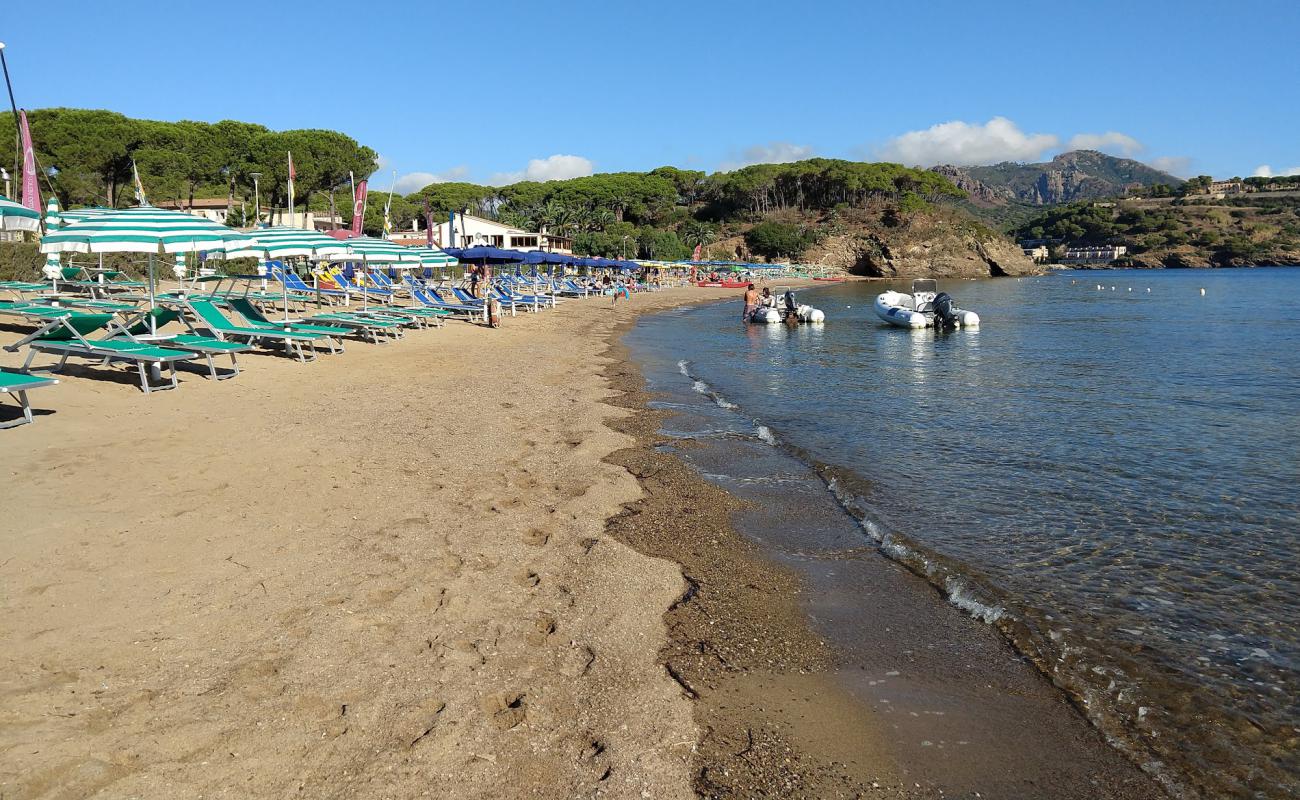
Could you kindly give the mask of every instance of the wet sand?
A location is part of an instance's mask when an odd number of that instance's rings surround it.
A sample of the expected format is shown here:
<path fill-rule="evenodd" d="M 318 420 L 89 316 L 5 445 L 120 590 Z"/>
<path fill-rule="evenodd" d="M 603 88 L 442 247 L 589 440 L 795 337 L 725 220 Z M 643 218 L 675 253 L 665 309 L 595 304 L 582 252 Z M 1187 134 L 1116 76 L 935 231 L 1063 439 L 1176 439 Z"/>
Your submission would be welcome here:
<path fill-rule="evenodd" d="M 242 376 L 216 385 L 185 372 L 180 391 L 143 396 L 127 378 L 99 368 L 75 368 L 58 386 L 34 394 L 37 423 L 4 432 L 0 577 L 0 795 L 7 797 L 448 797 L 932 796 L 869 696 L 856 697 L 842 650 L 809 623 L 808 580 L 743 537 L 732 523 L 741 502 L 705 482 L 678 459 L 654 449 L 656 413 L 644 410 L 639 376 L 615 342 L 639 313 L 734 293 L 691 289 L 641 296 L 612 310 L 603 300 L 578 302 L 489 331 L 458 323 L 381 346 L 348 343 L 348 353 L 304 365 L 274 356 L 245 356 Z M 1047 716 L 1079 721 L 1059 697 L 988 723 L 999 730 Z M 990 703 L 1021 685 L 998 679 L 984 695 Z M 1101 762 L 1067 751 L 1053 754 L 1088 770 Z M 892 631 L 872 630 L 882 648 L 898 647 Z M 18 339 L 18 329 L 0 326 L 0 344 Z M 914 595 L 931 610 L 947 608 L 934 596 Z M 957 767 L 934 761 L 940 779 Z M 1108 771 L 1128 766 L 1113 752 Z M 1039 678 L 1038 695 L 1055 696 Z"/>

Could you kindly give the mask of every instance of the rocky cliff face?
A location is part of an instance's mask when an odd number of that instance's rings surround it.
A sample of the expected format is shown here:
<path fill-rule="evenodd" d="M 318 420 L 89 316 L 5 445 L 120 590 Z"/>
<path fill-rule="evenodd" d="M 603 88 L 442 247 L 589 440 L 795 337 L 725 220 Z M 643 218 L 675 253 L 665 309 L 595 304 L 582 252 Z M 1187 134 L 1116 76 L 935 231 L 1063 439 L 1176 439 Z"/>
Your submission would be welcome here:
<path fill-rule="evenodd" d="M 1122 196 L 1132 188 L 1162 183 L 1173 186 L 1183 183 L 1180 179 L 1134 160 L 1118 158 L 1094 151 L 1073 151 L 1058 155 L 1049 162 L 1025 164 L 1009 162 L 987 166 L 958 167 L 951 165 L 936 166 L 931 170 L 947 177 L 967 192 L 975 205 L 994 206 L 1017 202 L 1035 205 L 1049 205 L 1081 200 Z"/>
<path fill-rule="evenodd" d="M 851 274 L 878 277 L 974 278 L 1034 274 L 1039 270 L 1014 243 L 996 236 L 989 236 L 943 220 L 924 220 L 901 229 L 864 231 L 828 237 L 811 255 L 811 261 L 845 269 Z"/>

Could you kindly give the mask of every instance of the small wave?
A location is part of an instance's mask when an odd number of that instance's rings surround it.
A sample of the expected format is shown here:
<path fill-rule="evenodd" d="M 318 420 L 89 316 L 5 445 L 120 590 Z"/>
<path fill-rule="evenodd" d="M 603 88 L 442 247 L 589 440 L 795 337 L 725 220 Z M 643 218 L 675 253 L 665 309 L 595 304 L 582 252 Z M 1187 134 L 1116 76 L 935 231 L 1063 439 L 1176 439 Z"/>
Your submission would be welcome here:
<path fill-rule="evenodd" d="M 777 439 L 768 427 L 760 424 L 756 428 L 756 434 L 759 439 L 772 446 L 777 446 Z"/>
<path fill-rule="evenodd" d="M 688 368 L 690 362 L 686 360 L 679 360 L 677 364 L 679 372 L 684 376 L 690 378 L 691 376 Z"/>

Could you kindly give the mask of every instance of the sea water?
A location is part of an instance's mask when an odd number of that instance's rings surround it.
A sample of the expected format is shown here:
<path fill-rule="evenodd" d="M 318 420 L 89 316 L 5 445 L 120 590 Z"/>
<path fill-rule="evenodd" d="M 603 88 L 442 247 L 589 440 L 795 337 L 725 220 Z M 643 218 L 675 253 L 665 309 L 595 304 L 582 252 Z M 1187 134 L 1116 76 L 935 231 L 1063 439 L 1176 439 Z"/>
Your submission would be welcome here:
<path fill-rule="evenodd" d="M 826 311 L 825 326 L 743 326 L 739 300 L 643 318 L 627 339 L 652 388 L 671 401 L 688 395 L 709 401 L 716 435 L 745 436 L 798 458 L 815 470 L 839 504 L 856 518 L 863 539 L 925 577 L 951 602 L 998 629 L 1070 695 L 1105 735 L 1184 796 L 1291 797 L 1300 789 L 1300 268 L 1210 271 L 1074 271 L 1029 278 L 940 282 L 960 306 L 980 313 L 980 329 L 912 332 L 883 325 L 872 312 L 872 300 L 888 283 L 854 283 L 803 291 L 799 299 Z"/>

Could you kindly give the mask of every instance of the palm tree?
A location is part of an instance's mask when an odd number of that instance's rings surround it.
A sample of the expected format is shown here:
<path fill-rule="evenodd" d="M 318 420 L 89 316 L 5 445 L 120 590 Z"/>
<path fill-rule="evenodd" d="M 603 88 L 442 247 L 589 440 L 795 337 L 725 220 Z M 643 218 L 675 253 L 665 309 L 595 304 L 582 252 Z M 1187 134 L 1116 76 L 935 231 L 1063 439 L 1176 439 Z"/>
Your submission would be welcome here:
<path fill-rule="evenodd" d="M 689 222 L 684 226 L 683 237 L 686 244 L 696 246 L 706 247 L 717 240 L 717 234 L 712 227 L 704 223 L 694 222 Z"/>
<path fill-rule="evenodd" d="M 614 212 L 607 208 L 602 207 L 591 212 L 589 223 L 593 230 L 603 231 L 618 222 Z"/>

